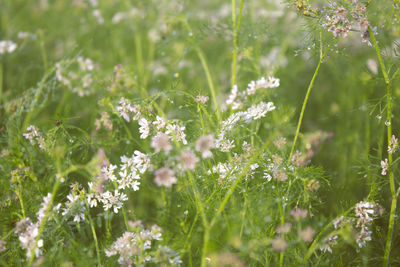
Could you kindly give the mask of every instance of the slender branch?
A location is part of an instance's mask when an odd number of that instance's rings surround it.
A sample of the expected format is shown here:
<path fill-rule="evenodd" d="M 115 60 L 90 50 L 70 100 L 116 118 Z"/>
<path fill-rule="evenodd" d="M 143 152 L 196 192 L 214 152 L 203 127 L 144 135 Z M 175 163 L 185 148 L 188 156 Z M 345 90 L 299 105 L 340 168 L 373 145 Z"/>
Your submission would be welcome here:
<path fill-rule="evenodd" d="M 316 78 L 319 71 L 320 66 L 326 56 L 336 39 L 334 39 L 330 44 L 326 50 L 325 53 L 322 53 L 322 46 L 321 44 L 320 51 L 320 58 L 317 66 L 306 93 L 305 100 L 304 98 L 303 104 L 297 126 L 296 132 L 292 146 L 289 156 L 289 159 L 291 159 L 293 154 L 298 137 L 300 130 L 301 125 L 305 110 L 308 100 L 311 90 L 314 84 L 315 78 Z"/>
<path fill-rule="evenodd" d="M 388 176 L 390 185 L 390 189 L 392 198 L 391 205 L 389 221 L 388 230 L 383 262 L 383 266 L 389 266 L 390 260 L 390 254 L 392 243 L 396 209 L 397 201 L 397 197 L 395 185 L 395 181 L 392 168 L 393 161 L 391 153 L 388 153 L 388 166 L 389 164 L 388 172 Z M 388 145 L 392 136 L 392 92 L 390 80 L 384 63 L 382 59 L 382 55 L 372 30 L 369 26 L 368 30 L 373 44 L 375 48 L 381 69 L 382 74 L 384 78 L 387 91 L 387 123 L 385 123 L 387 126 L 387 141 Z"/>

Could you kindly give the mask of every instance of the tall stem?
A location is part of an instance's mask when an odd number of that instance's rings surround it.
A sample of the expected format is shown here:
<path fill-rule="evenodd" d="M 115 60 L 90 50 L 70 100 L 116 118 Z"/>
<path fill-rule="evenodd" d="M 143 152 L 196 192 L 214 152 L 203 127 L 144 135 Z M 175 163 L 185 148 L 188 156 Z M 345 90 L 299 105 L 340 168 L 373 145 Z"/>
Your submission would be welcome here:
<path fill-rule="evenodd" d="M 390 189 L 392 198 L 391 205 L 389 221 L 387 237 L 384 255 L 383 266 L 389 266 L 390 253 L 392 244 L 393 232 L 395 220 L 396 207 L 397 203 L 397 197 L 398 197 L 396 193 L 394 175 L 393 176 L 392 165 L 393 161 L 391 153 L 388 153 L 388 166 L 389 164 L 388 172 L 388 176 L 390 185 Z M 383 76 L 384 78 L 387 91 L 387 120 L 385 124 L 387 125 L 387 143 L 389 144 L 392 134 L 392 92 L 390 80 L 384 63 L 382 59 L 382 56 L 374 35 L 370 27 L 369 28 L 369 33 L 371 37 L 372 42 L 375 48 Z"/>
<path fill-rule="evenodd" d="M 308 87 L 307 91 L 303 104 L 297 126 L 296 132 L 292 146 L 289 156 L 289 159 L 291 159 L 293 154 L 298 137 L 300 130 L 301 125 L 305 110 L 308 100 L 311 90 L 314 84 L 315 78 L 316 78 L 319 71 L 320 66 L 330 49 L 335 40 L 335 38 L 328 47 L 325 52 L 324 54 L 322 51 L 322 43 L 321 41 L 320 50 L 320 58 L 317 66 L 310 83 Z"/>
<path fill-rule="evenodd" d="M 238 15 L 238 19 L 236 19 L 236 0 L 232 0 L 232 22 L 233 38 L 233 42 L 232 63 L 232 69 L 231 86 L 233 87 L 236 83 L 237 62 L 238 46 L 238 34 L 240 27 L 242 14 L 243 4 L 244 0 L 241 0 L 240 5 L 239 13 Z"/>

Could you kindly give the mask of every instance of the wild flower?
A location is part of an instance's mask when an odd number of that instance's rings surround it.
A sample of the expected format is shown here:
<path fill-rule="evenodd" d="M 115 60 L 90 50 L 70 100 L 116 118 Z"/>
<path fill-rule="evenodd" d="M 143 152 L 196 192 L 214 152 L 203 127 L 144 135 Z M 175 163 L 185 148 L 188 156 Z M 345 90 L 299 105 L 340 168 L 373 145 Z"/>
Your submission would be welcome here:
<path fill-rule="evenodd" d="M 4 252 L 6 249 L 6 244 L 8 243 L 4 242 L 6 241 L 0 240 L 0 253 Z"/>
<path fill-rule="evenodd" d="M 260 103 L 256 105 L 252 105 L 244 114 L 243 119 L 248 123 L 254 120 L 260 119 L 261 118 L 265 116 L 267 112 L 274 110 L 275 108 L 274 104 L 271 102 L 266 103 L 264 102 L 260 102 Z"/>
<path fill-rule="evenodd" d="M 283 225 L 281 225 L 277 227 L 276 232 L 278 234 L 288 234 L 290 231 L 292 227 L 292 224 L 290 223 L 286 223 Z"/>
<path fill-rule="evenodd" d="M 80 56 L 76 58 L 69 61 L 69 62 L 65 61 L 57 62 L 55 66 L 56 68 L 56 79 L 62 84 L 73 92 L 77 94 L 81 97 L 89 95 L 93 92 L 92 86 L 93 82 L 94 67 L 95 65 L 91 59 Z"/>
<path fill-rule="evenodd" d="M 388 159 L 386 157 L 386 159 L 381 161 L 381 169 L 382 167 L 381 175 L 385 176 L 387 173 L 387 171 L 389 167 Z"/>
<path fill-rule="evenodd" d="M 294 217 L 297 220 L 299 220 L 307 217 L 308 212 L 309 211 L 305 210 L 298 208 L 297 208 L 295 209 L 290 211 L 290 215 Z"/>
<path fill-rule="evenodd" d="M 34 251 L 33 250 L 35 246 L 36 239 L 39 233 L 39 226 L 37 223 L 33 224 L 34 223 L 30 222 L 23 231 L 18 233 L 19 235 L 19 240 L 23 249 L 26 249 L 26 255 L 27 259 L 31 258 L 33 253 L 36 257 L 39 257 L 42 253 L 42 252 L 40 248 L 43 247 L 43 240 L 39 239 L 36 245 L 36 247 Z"/>
<path fill-rule="evenodd" d="M 388 153 L 392 154 L 396 152 L 398 150 L 399 146 L 398 139 L 394 136 L 396 135 L 392 135 L 392 136 L 388 145 Z"/>
<path fill-rule="evenodd" d="M 114 193 L 107 191 L 101 195 L 100 200 L 103 204 L 103 208 L 106 210 L 112 209 L 114 213 L 118 213 L 119 209 L 121 209 L 124 201 L 128 200 L 127 196 L 123 193 L 121 193 L 117 190 L 115 190 Z"/>
<path fill-rule="evenodd" d="M 8 53 L 10 54 L 16 50 L 17 46 L 13 41 L 7 40 L 1 40 L 0 43 L 0 54 L 4 54 Z"/>
<path fill-rule="evenodd" d="M 163 150 L 164 150 L 167 155 L 168 155 L 172 148 L 172 147 L 169 141 L 169 136 L 161 132 L 158 132 L 157 135 L 152 138 L 151 147 L 154 148 L 156 153 L 158 153 Z"/>
<path fill-rule="evenodd" d="M 80 199 L 79 195 L 71 193 L 67 195 L 68 202 L 65 202 L 65 206 L 63 210 L 62 215 L 68 217 L 68 216 L 73 217 L 74 221 L 79 223 L 80 221 L 85 219 L 85 217 L 84 213 L 86 208 L 84 202 L 80 200 Z"/>
<path fill-rule="evenodd" d="M 201 153 L 203 158 L 208 158 L 212 157 L 213 153 L 212 155 L 211 149 L 215 147 L 215 141 L 213 135 L 209 134 L 208 135 L 202 136 L 196 141 L 195 150 Z"/>
<path fill-rule="evenodd" d="M 130 169 L 129 173 L 126 168 L 124 170 L 119 172 L 119 177 L 121 178 L 117 180 L 118 185 L 118 189 L 121 189 L 130 188 L 134 191 L 138 191 L 139 189 L 140 182 L 137 181 L 141 178 L 140 177 L 139 175 L 136 171 L 136 169 Z"/>
<path fill-rule="evenodd" d="M 275 169 L 277 170 L 274 170 L 273 174 L 273 178 L 280 182 L 286 181 L 287 180 L 287 176 L 285 172 L 284 171 L 280 169 Z"/>
<path fill-rule="evenodd" d="M 280 252 L 281 252 L 285 251 L 287 247 L 287 243 L 283 238 L 279 237 L 273 240 L 272 241 L 272 247 L 275 251 Z"/>
<path fill-rule="evenodd" d="M 131 113 L 133 113 L 135 109 L 125 98 L 121 98 L 119 102 L 119 105 L 117 106 L 117 110 L 122 117 L 128 122 L 130 122 L 131 116 L 130 118 Z"/>
<path fill-rule="evenodd" d="M 328 252 L 332 253 L 332 247 L 339 243 L 337 241 L 338 237 L 337 235 L 333 235 L 335 236 L 331 236 L 324 239 L 322 244 L 320 246 L 320 250 L 324 252 L 328 251 Z"/>
<path fill-rule="evenodd" d="M 127 231 L 112 244 L 110 248 L 105 250 L 106 256 L 110 257 L 115 255 L 119 255 L 118 262 L 121 266 L 131 266 L 139 262 L 146 263 L 168 263 L 178 267 L 181 262 L 179 254 L 164 246 L 154 246 L 156 242 L 162 240 L 161 229 L 156 226 L 152 226 L 151 229 L 146 229 L 140 224 L 135 224 L 133 228 L 134 232 Z"/>
<path fill-rule="evenodd" d="M 182 150 L 180 154 L 177 159 L 179 159 L 178 160 L 182 166 L 183 170 L 194 170 L 196 166 L 196 164 L 199 160 L 193 152 L 189 150 Z"/>
<path fill-rule="evenodd" d="M 279 87 L 280 83 L 280 79 L 279 79 L 272 77 L 268 77 L 266 80 L 265 77 L 262 77 L 256 81 L 251 81 L 248 85 L 247 89 L 246 90 L 247 95 L 254 95 L 258 89 L 265 88 L 263 89 L 274 88 Z"/>
<path fill-rule="evenodd" d="M 40 224 L 45 216 L 46 212 L 48 209 L 50 201 L 52 197 L 52 195 L 53 194 L 49 193 L 44 197 L 43 198 L 43 202 L 41 204 L 41 208 L 39 210 L 36 214 L 38 219 L 38 223 Z"/>
<path fill-rule="evenodd" d="M 166 123 L 165 119 L 159 116 L 156 116 L 156 120 L 154 122 L 153 120 L 153 125 L 155 125 L 157 129 L 157 130 L 161 130 L 165 128 L 166 127 Z"/>
<path fill-rule="evenodd" d="M 99 129 L 103 126 L 107 129 L 111 131 L 112 131 L 113 127 L 112 121 L 110 119 L 110 115 L 106 112 L 102 112 L 101 115 L 100 119 L 96 119 L 95 122 L 96 130 L 101 130 Z"/>
<path fill-rule="evenodd" d="M 243 103 L 241 99 L 239 99 L 244 97 L 244 94 L 239 92 L 237 85 L 234 85 L 231 90 L 230 94 L 226 102 L 227 105 L 231 105 L 233 110 L 241 109 L 243 105 Z"/>
<path fill-rule="evenodd" d="M 376 216 L 375 211 L 375 205 L 369 202 L 362 202 L 364 201 L 357 203 L 355 207 L 355 215 L 358 219 L 357 220 L 356 228 L 357 228 L 361 229 L 357 236 L 357 237 L 356 241 L 360 248 L 361 247 L 365 246 L 367 241 L 371 241 L 371 239 L 372 231 L 368 230 L 373 220 L 373 217 Z"/>
<path fill-rule="evenodd" d="M 167 129 L 165 133 L 173 138 L 177 141 L 181 142 L 185 145 L 187 144 L 186 135 L 184 131 L 185 130 L 185 126 L 180 126 L 176 124 L 168 124 L 166 127 Z"/>
<path fill-rule="evenodd" d="M 125 156 L 122 156 L 121 159 L 122 164 L 121 165 L 121 170 L 129 169 L 134 169 L 138 170 L 141 174 L 145 173 L 151 166 L 151 162 L 149 156 L 137 150 L 135 150 L 132 156 L 129 158 Z"/>
<path fill-rule="evenodd" d="M 310 242 L 312 241 L 315 234 L 315 232 L 309 225 L 307 228 L 303 230 L 299 230 L 298 233 L 299 237 L 304 241 L 306 242 Z"/>
<path fill-rule="evenodd" d="M 178 182 L 177 181 L 176 177 L 174 177 L 174 172 L 170 169 L 166 167 L 163 167 L 155 171 L 155 177 L 154 182 L 155 182 L 157 186 L 161 186 L 170 187 L 174 184 Z"/>
<path fill-rule="evenodd" d="M 138 123 L 139 123 L 140 129 L 139 127 L 140 137 L 141 139 L 145 139 L 149 136 L 150 132 L 150 122 L 145 119 L 146 118 L 141 118 Z"/>
<path fill-rule="evenodd" d="M 29 125 L 26 130 L 27 132 L 23 134 L 24 137 L 29 140 L 32 145 L 38 144 L 39 146 L 42 150 L 46 150 L 46 146 L 44 137 L 40 134 L 38 130 L 34 125 Z"/>
<path fill-rule="evenodd" d="M 209 100 L 209 97 L 207 96 L 199 95 L 195 98 L 195 102 L 202 104 L 206 104 Z"/>

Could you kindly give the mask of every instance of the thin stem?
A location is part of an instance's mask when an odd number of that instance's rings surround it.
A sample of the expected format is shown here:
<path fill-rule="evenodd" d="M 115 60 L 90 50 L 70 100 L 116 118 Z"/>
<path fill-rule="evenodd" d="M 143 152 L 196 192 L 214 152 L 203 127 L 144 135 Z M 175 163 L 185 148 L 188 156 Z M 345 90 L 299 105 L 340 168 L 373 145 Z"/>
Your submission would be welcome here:
<path fill-rule="evenodd" d="M 388 162 L 389 166 L 388 171 L 388 176 L 390 185 L 390 189 L 392 197 L 390 213 L 388 229 L 387 237 L 383 262 L 383 266 L 389 266 L 390 258 L 390 254 L 392 243 L 394 225 L 395 221 L 395 217 L 397 201 L 397 196 L 395 186 L 395 182 L 393 173 L 392 166 L 393 161 L 391 153 L 388 153 Z M 389 145 L 392 135 L 392 90 L 389 77 L 384 63 L 382 59 L 382 56 L 374 35 L 370 27 L 369 26 L 368 30 L 378 58 L 382 73 L 384 78 L 387 91 L 387 123 L 385 123 L 387 126 L 387 142 Z"/>
<path fill-rule="evenodd" d="M 3 101 L 3 64 L 4 63 L 0 62 L 0 106 Z"/>
<path fill-rule="evenodd" d="M 21 192 L 22 191 L 21 189 L 21 185 L 19 185 L 19 187 L 15 192 L 20 202 L 22 212 L 24 219 L 26 216 L 24 205 L 24 204 Z"/>
<path fill-rule="evenodd" d="M 206 59 L 201 49 L 197 47 L 196 50 L 196 51 L 201 62 L 205 73 L 210 90 L 211 95 L 214 107 L 215 107 L 217 119 L 220 121 L 221 121 L 221 117 L 218 102 L 217 103 L 216 91 L 213 82 L 208 66 Z"/>
<path fill-rule="evenodd" d="M 240 7 L 238 17 L 238 21 L 236 18 L 236 0 L 232 0 L 232 19 L 233 39 L 233 43 L 232 64 L 232 77 L 231 84 L 232 88 L 236 83 L 237 65 L 238 44 L 238 34 L 240 27 L 243 5 L 244 0 L 241 0 L 240 5 Z"/>
<path fill-rule="evenodd" d="M 297 126 L 296 132 L 292 146 L 289 156 L 289 159 L 291 159 L 293 154 L 298 137 L 300 130 L 301 125 L 305 110 L 308 100 L 311 90 L 314 84 L 315 78 L 316 78 L 319 71 L 320 66 L 330 49 L 336 39 L 334 39 L 328 47 L 325 52 L 326 53 L 322 53 L 322 46 L 321 44 L 320 51 L 320 58 L 317 66 L 306 93 L 305 100 L 304 98 L 303 104 Z"/>
<path fill-rule="evenodd" d="M 317 249 L 320 242 L 321 238 L 323 235 L 333 224 L 340 216 L 337 217 L 324 227 L 314 239 L 313 243 L 310 246 L 305 256 L 304 257 L 304 261 L 307 262 L 308 260 L 314 252 Z M 353 206 L 350 208 L 341 215 L 342 216 L 346 216 L 352 209 L 353 211 L 354 206 Z"/>
<path fill-rule="evenodd" d="M 87 201 L 85 201 L 87 210 L 88 217 L 92 232 L 93 238 L 95 242 L 96 253 L 97 257 L 97 262 L 98 266 L 101 266 L 100 251 L 99 247 L 96 233 L 94 225 L 92 218 L 90 214 L 90 209 L 88 204 Z"/>
<path fill-rule="evenodd" d="M 206 227 L 203 237 L 203 245 L 202 252 L 201 263 L 201 267 L 206 267 L 207 265 L 207 261 L 206 257 L 208 248 L 209 237 L 211 228 Z"/>

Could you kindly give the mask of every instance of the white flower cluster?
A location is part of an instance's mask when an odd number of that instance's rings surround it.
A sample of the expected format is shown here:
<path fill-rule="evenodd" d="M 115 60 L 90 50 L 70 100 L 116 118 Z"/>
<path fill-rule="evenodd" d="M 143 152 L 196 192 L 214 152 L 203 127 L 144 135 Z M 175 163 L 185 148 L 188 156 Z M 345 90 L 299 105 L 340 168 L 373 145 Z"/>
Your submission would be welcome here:
<path fill-rule="evenodd" d="M 85 215 L 84 213 L 86 208 L 85 207 L 85 202 L 79 199 L 79 195 L 73 194 L 72 195 L 71 193 L 67 195 L 67 199 L 68 199 L 63 210 L 62 215 L 65 216 L 70 216 L 74 218 L 74 221 L 79 223 L 80 221 L 85 219 Z"/>
<path fill-rule="evenodd" d="M 16 223 L 16 227 L 15 234 L 17 234 L 22 248 L 26 250 L 26 255 L 27 259 L 31 258 L 33 254 L 37 257 L 42 254 L 40 248 L 43 247 L 43 239 L 38 239 L 35 248 L 35 243 L 37 238 L 39 234 L 39 226 L 41 225 L 44 218 L 49 207 L 50 201 L 52 197 L 52 193 L 48 193 L 44 198 L 43 196 L 43 201 L 39 210 L 36 214 L 38 219 L 36 223 L 33 223 L 29 217 L 27 217 Z"/>
<path fill-rule="evenodd" d="M 121 98 L 117 107 L 117 109 L 120 115 L 128 122 L 130 122 L 131 118 L 132 113 L 133 114 L 132 119 L 133 120 L 138 120 L 142 118 L 142 115 L 139 110 L 138 107 L 132 105 L 129 101 L 124 98 Z"/>
<path fill-rule="evenodd" d="M 223 152 L 228 152 L 235 147 L 233 140 L 230 140 L 226 137 L 232 129 L 233 129 L 241 122 L 250 123 L 263 117 L 265 117 L 266 113 L 275 110 L 275 105 L 271 102 L 266 103 L 261 101 L 259 104 L 253 105 L 245 111 L 241 111 L 234 113 L 222 122 L 221 129 L 217 137 L 216 143 L 216 147 Z"/>
<path fill-rule="evenodd" d="M 394 135 L 393 134 L 389 142 L 388 147 L 388 153 L 390 154 L 394 154 L 399 148 L 398 138 L 394 137 L 396 136 Z"/>
<path fill-rule="evenodd" d="M 272 77 L 268 77 L 266 80 L 265 77 L 262 77 L 256 81 L 252 81 L 248 84 L 248 88 L 246 90 L 247 95 L 251 95 L 255 94 L 258 89 L 262 89 L 262 88 L 266 89 L 271 88 L 275 88 L 280 86 L 280 79 L 279 79 Z"/>
<path fill-rule="evenodd" d="M 271 181 L 272 178 L 280 182 L 284 182 L 288 179 L 287 175 L 288 171 L 292 171 L 293 170 L 293 166 L 289 166 L 287 167 L 283 165 L 283 159 L 279 156 L 274 154 L 270 157 L 272 158 L 267 158 L 266 170 L 265 168 L 264 173 L 264 174 L 263 178 L 267 180 L 267 181 Z"/>
<path fill-rule="evenodd" d="M 116 184 L 116 188 L 114 192 L 110 191 L 103 192 L 103 188 L 98 188 L 95 183 L 91 182 L 88 183 L 89 187 L 89 192 L 87 195 L 87 200 L 90 207 L 96 207 L 99 202 L 103 204 L 103 208 L 106 210 L 112 209 L 116 214 L 122 207 L 124 201 L 128 200 L 127 195 L 119 190 L 131 189 L 135 191 L 139 190 L 140 181 L 140 174 L 144 173 L 149 169 L 151 165 L 149 157 L 139 151 L 134 151 L 134 153 L 131 157 L 121 156 L 121 163 L 119 167 L 115 165 L 111 164 L 101 169 L 101 177 L 104 181 L 108 180 Z"/>
<path fill-rule="evenodd" d="M 185 145 L 187 144 L 185 131 L 185 126 L 180 126 L 177 124 L 171 122 L 167 122 L 163 117 L 157 116 L 155 120 L 151 121 L 145 118 L 140 111 L 139 107 L 132 105 L 129 101 L 122 97 L 117 108 L 120 115 L 129 123 L 132 115 L 132 120 L 138 121 L 139 126 L 140 138 L 145 140 L 151 134 L 152 127 L 158 136 L 161 133 L 168 135 L 170 139 L 174 139 L 177 141 L 181 142 Z M 153 138 L 153 148 L 157 149 L 157 141 L 154 142 Z M 165 140 L 160 140 L 162 144 L 166 144 Z M 166 139 L 164 137 L 160 137 L 163 139 Z"/>
<path fill-rule="evenodd" d="M 356 227 L 360 229 L 360 231 L 358 235 L 356 241 L 360 248 L 366 245 L 366 242 L 371 241 L 372 230 L 370 232 L 369 228 L 373 220 L 373 217 L 376 216 L 375 209 L 375 205 L 369 202 L 360 202 L 356 204 L 355 209 L 355 216 L 358 218 L 357 221 Z"/>
<path fill-rule="evenodd" d="M 154 248 L 153 244 L 157 241 L 162 241 L 161 229 L 157 225 L 153 225 L 150 229 L 145 229 L 139 221 L 134 223 L 134 232 L 127 231 L 111 245 L 111 247 L 105 251 L 107 258 L 118 254 L 118 263 L 122 266 L 132 266 L 138 262 L 149 263 L 163 263 L 164 259 L 157 258 L 162 253 L 151 253 Z M 178 266 L 181 262 L 179 255 L 166 247 L 159 246 L 158 248 L 159 252 L 165 252 L 161 255 L 166 255 L 170 264 L 176 264 L 173 266 Z"/>
<path fill-rule="evenodd" d="M 17 46 L 15 43 L 9 40 L 3 40 L 1 41 L 0 42 L 0 54 L 12 53 L 13 52 L 16 50 Z"/>
<path fill-rule="evenodd" d="M 37 143 L 42 150 L 45 150 L 46 148 L 44 137 L 42 136 L 34 125 L 31 125 L 26 128 L 27 132 L 23 134 L 24 137 L 29 140 L 32 145 L 36 144 Z"/>
<path fill-rule="evenodd" d="M 237 110 L 243 108 L 243 103 L 246 99 L 247 96 L 253 95 L 258 91 L 256 90 L 262 89 L 275 88 L 280 86 L 280 81 L 278 78 L 270 77 L 266 78 L 262 77 L 256 81 L 251 81 L 248 85 L 247 89 L 245 91 L 239 92 L 237 85 L 234 85 L 231 90 L 230 94 L 227 100 L 226 99 L 226 104 L 232 108 L 233 110 Z"/>
<path fill-rule="evenodd" d="M 81 97 L 89 95 L 92 91 L 91 92 L 91 87 L 93 82 L 93 78 L 94 64 L 92 60 L 88 58 L 78 57 L 71 62 L 66 62 L 64 61 L 56 63 L 56 79 L 60 82 L 66 87 Z"/>

